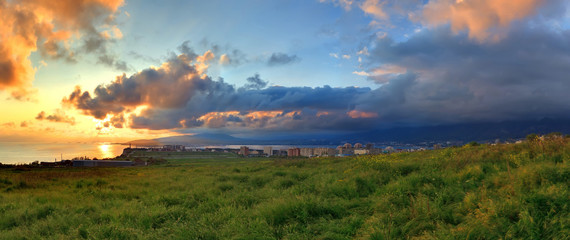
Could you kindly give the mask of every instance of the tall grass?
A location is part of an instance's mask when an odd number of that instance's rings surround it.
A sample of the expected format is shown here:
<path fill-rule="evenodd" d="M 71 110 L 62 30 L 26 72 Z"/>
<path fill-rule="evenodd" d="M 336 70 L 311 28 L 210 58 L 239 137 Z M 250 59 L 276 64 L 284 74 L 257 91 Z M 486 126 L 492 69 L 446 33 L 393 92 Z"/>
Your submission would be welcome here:
<path fill-rule="evenodd" d="M 203 159 L 173 158 L 165 165 L 134 168 L 91 168 L 35 169 L 28 171 L 16 171 L 5 169 L 0 171 L 0 239 L 52 238 L 61 239 L 155 239 L 159 238 L 200 239 L 400 239 L 407 238 L 432 239 L 563 239 L 570 235 L 569 201 L 570 151 L 567 141 L 558 137 L 519 144 L 488 146 L 470 146 L 412 153 L 341 158 L 326 158 L 279 160 L 232 158 L 225 157 Z"/>

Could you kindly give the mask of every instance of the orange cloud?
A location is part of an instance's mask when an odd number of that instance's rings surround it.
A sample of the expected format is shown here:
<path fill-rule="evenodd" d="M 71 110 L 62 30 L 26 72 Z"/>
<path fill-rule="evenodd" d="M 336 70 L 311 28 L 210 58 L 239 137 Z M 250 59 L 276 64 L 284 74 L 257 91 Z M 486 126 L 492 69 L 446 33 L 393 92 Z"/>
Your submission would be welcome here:
<path fill-rule="evenodd" d="M 347 115 L 352 118 L 354 119 L 357 118 L 374 118 L 378 117 L 378 114 L 373 112 L 365 112 L 356 110 L 352 110 L 352 111 L 347 112 Z"/>
<path fill-rule="evenodd" d="M 216 128 L 227 127 L 239 127 L 262 128 L 280 127 L 278 125 L 284 121 L 294 119 L 296 115 L 301 114 L 301 111 L 289 111 L 274 110 L 270 111 L 249 111 L 244 113 L 238 111 L 210 112 L 203 115 L 196 120 L 202 122 L 204 126 Z M 329 114 L 326 112 L 319 112 L 316 117 Z"/>
<path fill-rule="evenodd" d="M 236 116 L 240 114 L 238 111 L 229 111 L 225 112 L 211 112 L 204 115 L 198 118 L 198 120 L 204 123 L 204 125 L 208 126 L 209 127 L 218 128 L 226 126 L 228 118 L 232 116 Z"/>
<path fill-rule="evenodd" d="M 366 14 L 369 14 L 373 16 L 378 19 L 387 20 L 388 18 L 388 14 L 384 11 L 382 7 L 384 3 L 379 3 L 379 0 L 365 0 L 360 7 Z"/>
<path fill-rule="evenodd" d="M 230 63 L 230 60 L 228 56 L 226 55 L 228 54 L 223 54 L 220 56 L 219 63 L 221 65 L 226 65 Z"/>
<path fill-rule="evenodd" d="M 225 112 L 210 112 L 198 118 L 198 120 L 203 121 L 210 121 L 211 119 L 215 119 L 221 117 L 227 117 L 233 115 L 237 115 L 241 114 L 237 111 L 229 111 Z"/>
<path fill-rule="evenodd" d="M 28 98 L 31 92 L 33 78 L 35 71 L 29 58 L 32 52 L 39 50 L 43 57 L 60 58 L 75 62 L 75 54 L 68 48 L 73 36 L 81 37 L 82 34 L 92 36 L 104 37 L 96 29 L 95 23 L 99 22 L 106 26 L 113 22 L 113 15 L 123 3 L 123 0 L 60 0 L 56 1 L 38 0 L 30 0 L 26 1 L 0 1 L 0 91 L 10 90 L 13 98 L 22 100 Z M 120 32 L 115 26 L 110 26 L 110 30 L 118 37 Z"/>
<path fill-rule="evenodd" d="M 397 65 L 385 64 L 383 65 L 378 67 L 369 72 L 361 71 L 354 71 L 353 74 L 361 76 L 365 76 L 369 78 L 374 80 L 379 83 L 388 83 L 390 79 L 391 76 L 402 74 L 406 73 L 407 69 Z"/>
<path fill-rule="evenodd" d="M 208 64 L 211 60 L 215 58 L 215 57 L 214 53 L 210 50 L 208 50 L 202 55 L 196 57 L 196 65 L 195 63 L 196 69 L 200 75 L 204 75 L 207 70 L 209 66 L 209 64 Z"/>
<path fill-rule="evenodd" d="M 283 113 L 283 111 L 252 111 L 248 113 L 243 116 L 245 117 L 252 120 L 267 118 L 273 118 Z"/>
<path fill-rule="evenodd" d="M 546 1 L 542 0 L 445 0 L 432 0 L 424 7 L 421 21 L 430 25 L 440 25 L 449 23 L 454 32 L 467 31 L 471 39 L 475 39 L 481 42 L 488 41 L 497 41 L 503 38 L 510 25 L 513 21 L 520 20 L 534 13 L 536 9 Z"/>

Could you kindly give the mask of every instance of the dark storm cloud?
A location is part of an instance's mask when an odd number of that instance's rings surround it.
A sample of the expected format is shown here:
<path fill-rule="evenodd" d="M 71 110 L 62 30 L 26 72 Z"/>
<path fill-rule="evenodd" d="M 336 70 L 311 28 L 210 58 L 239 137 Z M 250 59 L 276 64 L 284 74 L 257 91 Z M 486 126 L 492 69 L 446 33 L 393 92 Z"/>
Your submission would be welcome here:
<path fill-rule="evenodd" d="M 375 48 L 370 49 L 368 64 L 370 71 L 388 69 L 401 69 L 400 73 L 386 75 L 392 80 L 410 74 L 411 81 L 399 81 L 402 85 L 393 89 L 382 87 L 373 91 L 374 98 L 366 101 L 384 104 L 390 103 L 388 108 L 380 110 L 380 115 L 387 116 L 390 121 L 412 121 L 426 124 L 488 120 L 492 121 L 549 117 L 570 117 L 570 102 L 567 101 L 570 90 L 569 68 L 570 50 L 567 40 L 570 36 L 570 31 L 554 31 L 547 27 L 533 28 L 519 26 L 512 30 L 510 35 L 499 42 L 491 44 L 482 44 L 471 40 L 464 34 L 457 35 L 445 28 L 439 28 L 432 31 L 426 30 L 403 42 L 396 42 L 389 38 L 380 39 L 374 42 Z M 400 101 L 393 98 L 387 102 L 385 98 L 391 94 L 399 95 Z M 377 79 L 378 75 L 370 78 Z"/>
<path fill-rule="evenodd" d="M 276 66 L 289 64 L 300 61 L 301 59 L 295 55 L 290 55 L 283 53 L 273 53 L 269 59 L 268 58 L 267 65 L 270 66 Z"/>

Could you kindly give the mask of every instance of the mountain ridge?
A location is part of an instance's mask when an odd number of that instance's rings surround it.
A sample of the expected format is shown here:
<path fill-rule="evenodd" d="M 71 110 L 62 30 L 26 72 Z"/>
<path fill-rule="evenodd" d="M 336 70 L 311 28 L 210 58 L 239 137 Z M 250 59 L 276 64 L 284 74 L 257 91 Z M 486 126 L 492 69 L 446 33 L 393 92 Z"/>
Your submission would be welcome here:
<path fill-rule="evenodd" d="M 494 141 L 498 139 L 502 141 L 520 139 L 531 133 L 542 134 L 553 132 L 560 132 L 564 134 L 570 134 L 570 119 L 543 119 L 534 121 L 513 121 L 478 123 L 470 123 L 433 126 L 401 127 L 346 134 L 308 134 L 287 139 L 281 138 L 272 139 L 266 135 L 261 139 L 235 137 L 229 134 L 219 133 L 206 133 L 158 138 L 144 141 L 156 142 L 164 144 L 189 145 L 237 145 L 241 144 L 262 145 L 335 145 L 347 142 L 365 142 L 380 143 L 395 142 L 405 144 L 416 144 L 426 142 L 447 142 Z M 130 143 L 143 140 L 135 140 Z"/>

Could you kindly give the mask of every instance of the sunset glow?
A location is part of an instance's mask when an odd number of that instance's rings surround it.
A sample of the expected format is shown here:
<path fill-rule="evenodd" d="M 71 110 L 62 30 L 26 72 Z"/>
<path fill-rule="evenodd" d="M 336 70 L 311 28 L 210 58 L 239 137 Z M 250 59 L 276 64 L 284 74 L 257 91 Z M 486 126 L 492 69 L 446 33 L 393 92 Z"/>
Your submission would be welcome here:
<path fill-rule="evenodd" d="M 101 153 L 102 158 L 110 158 L 115 157 L 114 153 L 111 150 L 111 145 L 107 144 L 101 144 L 103 145 L 99 145 L 99 149 Z"/>
<path fill-rule="evenodd" d="M 83 139 L 92 142 L 124 141 L 211 132 L 230 134 L 259 134 L 357 132 L 396 127 L 470 123 L 533 120 L 545 118 L 567 119 L 570 108 L 567 98 L 569 69 L 566 63 L 570 53 L 566 47 L 569 25 L 566 1 L 431 0 L 420 2 L 373 0 L 340 1 L 334 0 L 306 1 L 237 2 L 226 1 L 220 16 L 211 13 L 221 9 L 219 3 L 196 1 L 162 4 L 151 1 L 98 0 L 53 2 L 29 0 L 0 2 L 0 110 L 2 114 L 0 134 L 7 141 L 26 139 L 48 141 L 53 138 L 59 141 Z"/>
<path fill-rule="evenodd" d="M 568 239 L 570 184 L 570 0 L 101 0 L 0 0 L 0 239 L 466 239 Z"/>

